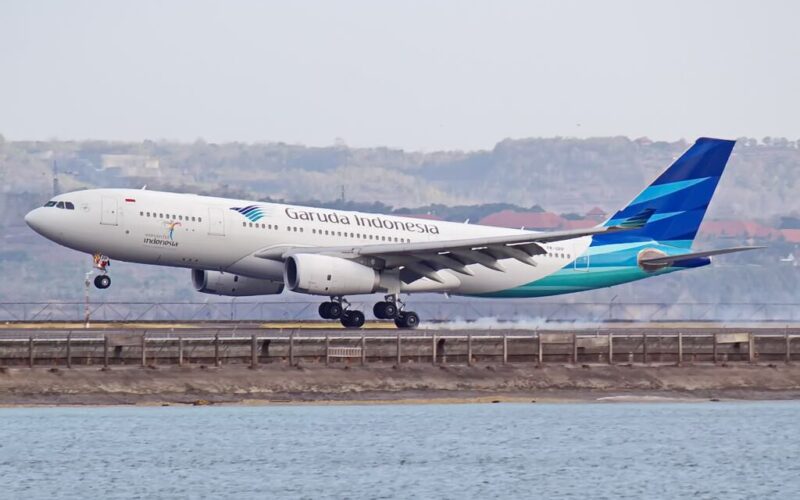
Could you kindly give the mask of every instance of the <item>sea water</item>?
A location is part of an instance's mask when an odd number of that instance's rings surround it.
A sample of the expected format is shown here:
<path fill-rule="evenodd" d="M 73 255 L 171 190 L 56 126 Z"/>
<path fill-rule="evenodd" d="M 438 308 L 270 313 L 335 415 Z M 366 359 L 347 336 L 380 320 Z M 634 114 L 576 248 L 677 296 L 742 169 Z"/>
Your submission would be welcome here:
<path fill-rule="evenodd" d="M 235 406 L 190 407 L 77 407 L 0 409 L 0 498 L 493 498 L 606 499 L 627 498 L 800 498 L 800 402 L 710 402 L 706 403 L 512 403 L 490 404 Z"/>

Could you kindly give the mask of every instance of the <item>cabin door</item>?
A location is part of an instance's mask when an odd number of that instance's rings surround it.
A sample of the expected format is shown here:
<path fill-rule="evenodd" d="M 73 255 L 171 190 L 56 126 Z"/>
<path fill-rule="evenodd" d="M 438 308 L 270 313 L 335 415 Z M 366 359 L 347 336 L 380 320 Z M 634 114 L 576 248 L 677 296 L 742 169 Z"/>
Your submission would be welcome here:
<path fill-rule="evenodd" d="M 590 256 L 588 253 L 588 249 L 581 245 L 574 243 L 573 247 L 573 251 L 576 256 L 573 265 L 575 270 L 582 271 L 589 271 L 590 263 Z"/>
<path fill-rule="evenodd" d="M 104 225 L 111 225 L 115 226 L 118 225 L 118 212 L 117 199 L 110 197 L 102 197 L 101 202 L 101 218 L 100 223 Z"/>
<path fill-rule="evenodd" d="M 223 236 L 225 235 L 224 218 L 224 213 L 223 209 L 219 208 L 209 208 L 208 213 L 209 230 L 208 233 L 210 235 L 218 235 Z"/>

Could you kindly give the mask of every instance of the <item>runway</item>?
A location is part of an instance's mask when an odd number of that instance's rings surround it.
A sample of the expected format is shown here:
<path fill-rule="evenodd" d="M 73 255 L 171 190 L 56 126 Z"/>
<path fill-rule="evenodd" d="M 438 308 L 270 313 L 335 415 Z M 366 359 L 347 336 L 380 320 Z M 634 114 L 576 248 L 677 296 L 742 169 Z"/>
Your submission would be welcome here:
<path fill-rule="evenodd" d="M 365 336 L 372 338 L 401 336 L 406 337 L 464 337 L 533 336 L 544 333 L 572 333 L 582 336 L 598 336 L 611 334 L 618 337 L 661 336 L 674 336 L 680 333 L 686 336 L 705 336 L 724 333 L 751 333 L 756 336 L 769 336 L 800 335 L 800 323 L 767 323 L 761 322 L 726 324 L 715 322 L 611 322 L 594 324 L 557 322 L 531 325 L 517 322 L 493 322 L 487 325 L 480 322 L 429 322 L 414 330 L 398 329 L 391 322 L 375 321 L 367 322 L 362 329 L 346 329 L 337 322 L 314 321 L 264 322 L 203 322 L 91 322 L 88 328 L 81 322 L 8 322 L 0 325 L 0 339 L 29 339 L 65 338 L 69 335 L 75 338 L 98 339 L 108 336 L 144 336 L 155 339 L 162 338 L 167 339 L 180 337 L 193 338 L 248 338 L 255 335 L 261 338 L 285 338 L 293 334 L 305 338 L 335 337 L 340 338 L 358 338 Z"/>

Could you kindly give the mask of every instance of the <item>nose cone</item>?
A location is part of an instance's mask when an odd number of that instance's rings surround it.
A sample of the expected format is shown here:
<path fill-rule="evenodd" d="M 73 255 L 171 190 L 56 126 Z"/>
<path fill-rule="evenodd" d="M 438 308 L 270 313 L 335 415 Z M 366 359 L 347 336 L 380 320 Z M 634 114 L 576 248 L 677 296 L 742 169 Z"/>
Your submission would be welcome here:
<path fill-rule="evenodd" d="M 43 221 L 44 214 L 42 213 L 43 209 L 41 208 L 36 208 L 25 215 L 24 219 L 27 225 L 39 234 L 43 234 L 43 230 L 44 220 Z"/>

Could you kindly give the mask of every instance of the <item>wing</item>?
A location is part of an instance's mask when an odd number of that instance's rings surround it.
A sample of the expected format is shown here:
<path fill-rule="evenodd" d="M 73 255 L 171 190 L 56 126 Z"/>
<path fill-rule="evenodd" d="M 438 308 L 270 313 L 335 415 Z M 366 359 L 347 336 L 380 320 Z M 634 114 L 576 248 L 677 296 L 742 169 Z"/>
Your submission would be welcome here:
<path fill-rule="evenodd" d="M 275 247 L 256 252 L 255 256 L 263 259 L 284 260 L 291 255 L 301 253 L 312 253 L 332 255 L 355 260 L 378 269 L 400 268 L 400 279 L 407 283 L 426 277 L 441 284 L 445 281 L 437 272 L 446 269 L 466 275 L 474 274 L 467 266 L 476 263 L 503 273 L 506 269 L 500 261 L 511 258 L 532 266 L 537 266 L 532 256 L 546 254 L 543 244 L 587 236 L 636 229 L 647 222 L 641 219 L 625 225 L 553 232 L 527 232 L 521 234 L 428 242 L 392 243 L 356 246 L 308 247 Z"/>

